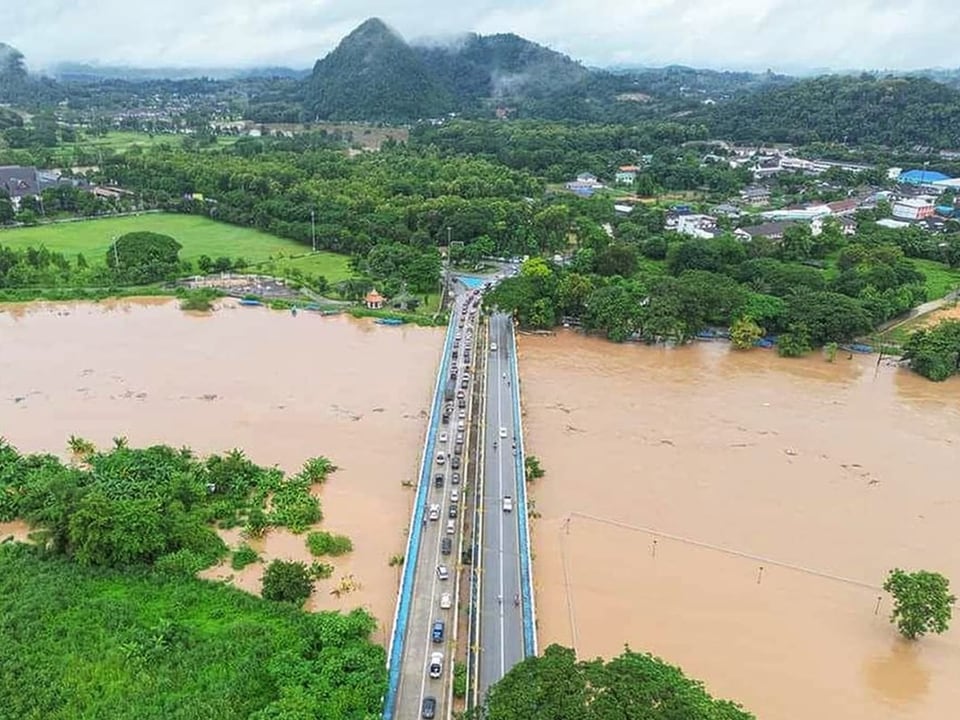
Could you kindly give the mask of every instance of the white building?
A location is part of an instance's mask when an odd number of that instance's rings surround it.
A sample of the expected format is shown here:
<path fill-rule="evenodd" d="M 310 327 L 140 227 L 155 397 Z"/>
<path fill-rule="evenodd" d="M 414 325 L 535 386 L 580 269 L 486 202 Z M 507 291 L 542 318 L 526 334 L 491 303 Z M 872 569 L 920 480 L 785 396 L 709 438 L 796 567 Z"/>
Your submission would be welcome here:
<path fill-rule="evenodd" d="M 934 204 L 924 199 L 918 198 L 907 198 L 897 201 L 892 208 L 892 214 L 895 218 L 914 221 L 923 219 L 932 216 L 935 210 Z"/>
<path fill-rule="evenodd" d="M 676 226 L 675 230 L 679 233 L 694 237 L 707 239 L 715 237 L 717 233 L 717 221 L 715 217 L 702 214 L 687 214 L 677 217 Z"/>
<path fill-rule="evenodd" d="M 831 209 L 825 205 L 816 205 L 804 208 L 785 208 L 778 210 L 774 210 L 761 213 L 761 216 L 765 219 L 773 221 L 811 221 L 831 214 Z"/>

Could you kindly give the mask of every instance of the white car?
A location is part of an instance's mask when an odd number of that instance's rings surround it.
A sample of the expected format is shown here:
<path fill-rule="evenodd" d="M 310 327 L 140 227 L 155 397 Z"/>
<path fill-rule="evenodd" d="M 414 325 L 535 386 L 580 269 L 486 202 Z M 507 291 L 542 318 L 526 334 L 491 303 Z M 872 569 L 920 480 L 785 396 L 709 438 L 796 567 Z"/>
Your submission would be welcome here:
<path fill-rule="evenodd" d="M 441 509 L 440 504 L 432 504 L 429 508 L 429 521 L 435 521 L 439 520 Z"/>
<path fill-rule="evenodd" d="M 450 491 L 450 503 L 459 503 L 459 490 L 455 488 Z"/>
<path fill-rule="evenodd" d="M 429 676 L 435 679 L 441 677 L 443 665 L 443 654 L 439 652 L 436 652 L 431 654 L 429 666 Z"/>
<path fill-rule="evenodd" d="M 445 462 L 445 457 L 443 453 L 439 452 L 436 457 L 436 461 L 438 465 L 443 465 Z"/>
<path fill-rule="evenodd" d="M 504 496 L 502 503 L 503 508 L 503 512 L 512 512 L 513 506 L 513 501 L 511 496 Z"/>
<path fill-rule="evenodd" d="M 501 427 L 499 431 L 499 434 L 500 438 L 506 438 L 507 436 L 507 431 L 505 427 Z"/>
<path fill-rule="evenodd" d="M 491 343 L 490 347 L 490 351 L 492 352 L 496 352 L 498 348 L 496 343 Z"/>
<path fill-rule="evenodd" d="M 440 443 L 446 443 L 448 440 L 448 436 L 446 432 L 441 432 L 439 435 L 438 439 Z"/>
<path fill-rule="evenodd" d="M 450 609 L 452 605 L 452 601 L 451 594 L 447 592 L 441 593 L 439 604 L 441 609 Z"/>
<path fill-rule="evenodd" d="M 447 566 L 442 564 L 437 566 L 437 570 L 436 571 L 438 579 L 442 581 L 449 579 L 449 570 Z"/>

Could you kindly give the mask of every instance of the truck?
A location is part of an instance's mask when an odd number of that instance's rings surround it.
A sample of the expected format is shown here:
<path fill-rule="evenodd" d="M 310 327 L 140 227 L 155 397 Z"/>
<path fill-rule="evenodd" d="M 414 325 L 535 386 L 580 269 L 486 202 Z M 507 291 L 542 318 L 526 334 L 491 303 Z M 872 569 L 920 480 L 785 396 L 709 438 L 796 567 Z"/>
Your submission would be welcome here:
<path fill-rule="evenodd" d="M 444 395 L 445 400 L 449 401 L 454 399 L 456 394 L 456 380 L 452 378 L 447 381 L 445 388 Z"/>

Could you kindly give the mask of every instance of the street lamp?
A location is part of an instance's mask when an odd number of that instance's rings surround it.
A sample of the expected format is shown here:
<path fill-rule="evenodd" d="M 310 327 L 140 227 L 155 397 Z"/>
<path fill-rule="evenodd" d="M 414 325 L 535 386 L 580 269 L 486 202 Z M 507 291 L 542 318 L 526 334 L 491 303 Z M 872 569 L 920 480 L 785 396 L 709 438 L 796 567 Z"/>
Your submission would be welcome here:
<path fill-rule="evenodd" d="M 317 249 L 316 244 L 315 217 L 315 211 L 311 209 L 311 227 L 312 247 L 314 253 Z"/>

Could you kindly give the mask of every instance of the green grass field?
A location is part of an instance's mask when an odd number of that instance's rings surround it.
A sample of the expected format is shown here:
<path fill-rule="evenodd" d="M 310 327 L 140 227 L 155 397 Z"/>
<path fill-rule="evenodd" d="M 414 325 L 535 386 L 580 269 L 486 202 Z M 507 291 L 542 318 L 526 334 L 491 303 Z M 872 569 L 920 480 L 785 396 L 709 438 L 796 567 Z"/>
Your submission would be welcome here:
<path fill-rule="evenodd" d="M 101 137 L 83 135 L 76 142 L 61 144 L 52 150 L 55 159 L 59 164 L 72 165 L 76 163 L 78 149 L 83 154 L 96 154 L 97 151 L 122 153 L 135 146 L 139 146 L 145 149 L 165 144 L 175 148 L 181 146 L 184 135 L 164 134 L 151 135 L 147 133 L 128 131 L 113 131 Z M 208 149 L 214 149 L 232 144 L 237 141 L 237 136 L 218 136 L 216 144 Z"/>
<path fill-rule="evenodd" d="M 150 213 L 137 216 L 99 219 L 4 230 L 0 230 L 0 244 L 16 248 L 42 245 L 53 251 L 59 251 L 71 256 L 81 253 L 91 262 L 105 262 L 106 252 L 116 236 L 135 231 L 150 231 L 169 235 L 182 244 L 181 258 L 194 261 L 203 254 L 215 259 L 224 256 L 232 258 L 242 257 L 252 264 L 274 259 L 278 269 L 296 267 L 310 274 L 323 274 L 331 284 L 351 276 L 347 256 L 326 252 L 320 252 L 297 258 L 288 257 L 311 252 L 306 245 L 248 228 L 219 223 L 203 217 L 174 214 Z"/>
<path fill-rule="evenodd" d="M 913 264 L 926 275 L 926 285 L 928 300 L 934 300 L 944 297 L 948 292 L 960 288 L 960 269 L 951 269 L 942 263 L 930 260 L 914 259 Z"/>

